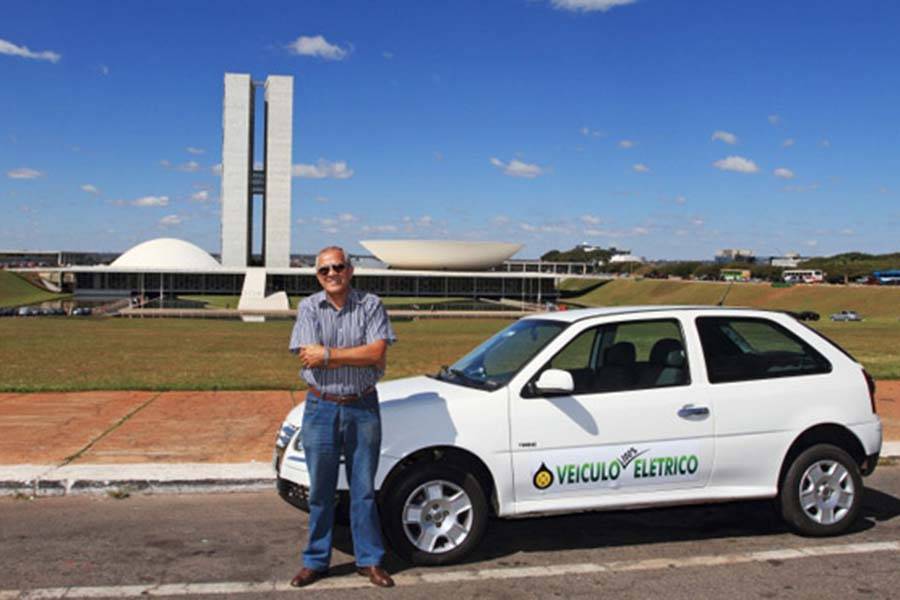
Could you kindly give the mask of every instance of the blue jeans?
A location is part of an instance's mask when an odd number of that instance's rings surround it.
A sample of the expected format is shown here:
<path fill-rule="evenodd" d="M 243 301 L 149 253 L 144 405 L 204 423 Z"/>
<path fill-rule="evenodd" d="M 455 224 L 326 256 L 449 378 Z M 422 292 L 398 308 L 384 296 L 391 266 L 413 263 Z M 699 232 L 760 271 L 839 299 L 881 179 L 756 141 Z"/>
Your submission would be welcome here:
<path fill-rule="evenodd" d="M 375 496 L 374 479 L 379 459 L 381 440 L 381 425 L 377 393 L 373 391 L 354 403 L 341 405 L 322 399 L 309 391 L 306 398 L 302 425 L 302 442 L 310 480 L 309 507 L 309 543 L 303 554 L 304 567 L 316 570 L 326 570 L 330 564 L 335 506 L 335 495 L 341 455 L 345 456 L 345 470 L 350 489 L 350 512 L 352 537 L 357 567 L 380 566 L 384 552 Z"/>

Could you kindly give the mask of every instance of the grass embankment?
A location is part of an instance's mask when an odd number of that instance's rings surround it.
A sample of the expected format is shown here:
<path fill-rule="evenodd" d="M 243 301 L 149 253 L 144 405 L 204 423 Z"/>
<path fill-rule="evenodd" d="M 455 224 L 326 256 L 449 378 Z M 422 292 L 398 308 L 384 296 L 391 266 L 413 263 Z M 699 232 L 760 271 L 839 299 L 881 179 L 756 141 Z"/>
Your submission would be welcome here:
<path fill-rule="evenodd" d="M 295 389 L 299 387 L 297 358 L 286 350 L 293 324 L 289 321 L 272 321 L 260 324 L 245 324 L 238 321 L 177 319 L 122 319 L 0 318 L 0 391 L 64 391 L 106 389 L 160 390 L 173 389 Z M 393 323 L 400 342 L 390 349 L 387 379 L 437 371 L 440 365 L 453 362 L 510 321 L 465 319 L 461 320 L 425 320 Z"/>
<path fill-rule="evenodd" d="M 473 301 L 469 298 L 457 297 L 382 297 L 383 304 L 388 307 L 410 306 L 414 305 L 425 307 L 448 303 Z M 215 309 L 220 308 L 237 308 L 240 297 L 229 295 L 182 295 L 179 299 L 196 302 L 204 302 L 207 308 Z M 294 309 L 305 296 L 289 296 L 290 307 Z"/>
<path fill-rule="evenodd" d="M 780 310 L 812 310 L 818 312 L 825 320 L 831 314 L 844 309 L 857 310 L 864 318 L 900 318 L 900 287 L 809 285 L 797 285 L 789 287 L 773 287 L 769 284 L 707 282 L 687 281 L 622 279 L 613 281 L 567 301 L 576 304 L 586 306 L 615 306 L 652 304 L 679 305 L 715 305 L 725 296 L 725 306 L 744 306 Z"/>
<path fill-rule="evenodd" d="M 0 269 L 0 307 L 9 307 L 25 305 L 65 298 L 68 294 L 56 294 L 37 287 L 16 273 Z"/>

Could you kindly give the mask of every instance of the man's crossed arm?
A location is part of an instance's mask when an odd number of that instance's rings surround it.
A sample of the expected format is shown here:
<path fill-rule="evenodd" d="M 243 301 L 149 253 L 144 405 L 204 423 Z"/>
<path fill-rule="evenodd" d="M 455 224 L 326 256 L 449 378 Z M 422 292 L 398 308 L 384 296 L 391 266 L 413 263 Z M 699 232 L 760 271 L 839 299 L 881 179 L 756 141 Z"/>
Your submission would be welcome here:
<path fill-rule="evenodd" d="M 334 368 L 342 366 L 356 366 L 360 367 L 375 366 L 384 369 L 386 362 L 386 353 L 388 344 L 386 340 L 380 339 L 368 344 L 353 347 L 328 349 L 328 357 L 327 368 Z M 325 348 L 321 345 L 309 345 L 301 348 L 299 354 L 301 362 L 308 368 L 325 368 Z"/>

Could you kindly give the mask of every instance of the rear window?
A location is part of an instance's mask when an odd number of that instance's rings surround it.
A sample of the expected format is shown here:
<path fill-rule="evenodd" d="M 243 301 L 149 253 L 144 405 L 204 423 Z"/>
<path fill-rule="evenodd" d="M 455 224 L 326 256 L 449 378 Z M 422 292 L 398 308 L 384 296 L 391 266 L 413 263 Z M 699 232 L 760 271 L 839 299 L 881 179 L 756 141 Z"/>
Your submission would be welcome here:
<path fill-rule="evenodd" d="M 782 326 L 766 319 L 730 317 L 699 317 L 696 322 L 704 352 L 709 382 L 722 383 L 827 373 L 831 371 L 831 365 L 823 356 L 808 344 Z"/>

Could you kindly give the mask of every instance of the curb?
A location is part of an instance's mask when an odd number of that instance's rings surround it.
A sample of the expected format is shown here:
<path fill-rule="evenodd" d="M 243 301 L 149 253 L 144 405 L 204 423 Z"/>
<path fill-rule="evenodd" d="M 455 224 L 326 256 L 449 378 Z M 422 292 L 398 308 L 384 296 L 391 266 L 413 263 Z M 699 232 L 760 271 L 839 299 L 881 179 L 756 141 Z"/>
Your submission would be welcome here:
<path fill-rule="evenodd" d="M 196 463 L 166 464 L 153 463 L 118 465 L 84 465 L 57 467 L 50 465 L 24 465 L 0 466 L 0 496 L 19 495 L 42 496 L 57 496 L 112 493 L 126 495 L 133 493 L 206 493 L 275 490 L 276 478 L 270 463 L 251 462 L 247 463 L 213 464 Z"/>
<path fill-rule="evenodd" d="M 157 494 L 244 492 L 275 490 L 276 478 L 270 463 L 251 462 L 218 464 L 202 463 L 186 463 L 170 464 L 152 463 L 109 465 L 88 464 L 57 467 L 50 465 L 16 465 L 0 466 L 0 496 L 28 495 L 33 496 L 53 496 L 99 494 L 129 494 L 134 493 Z M 881 459 L 900 459 L 900 440 L 883 443 Z"/>

